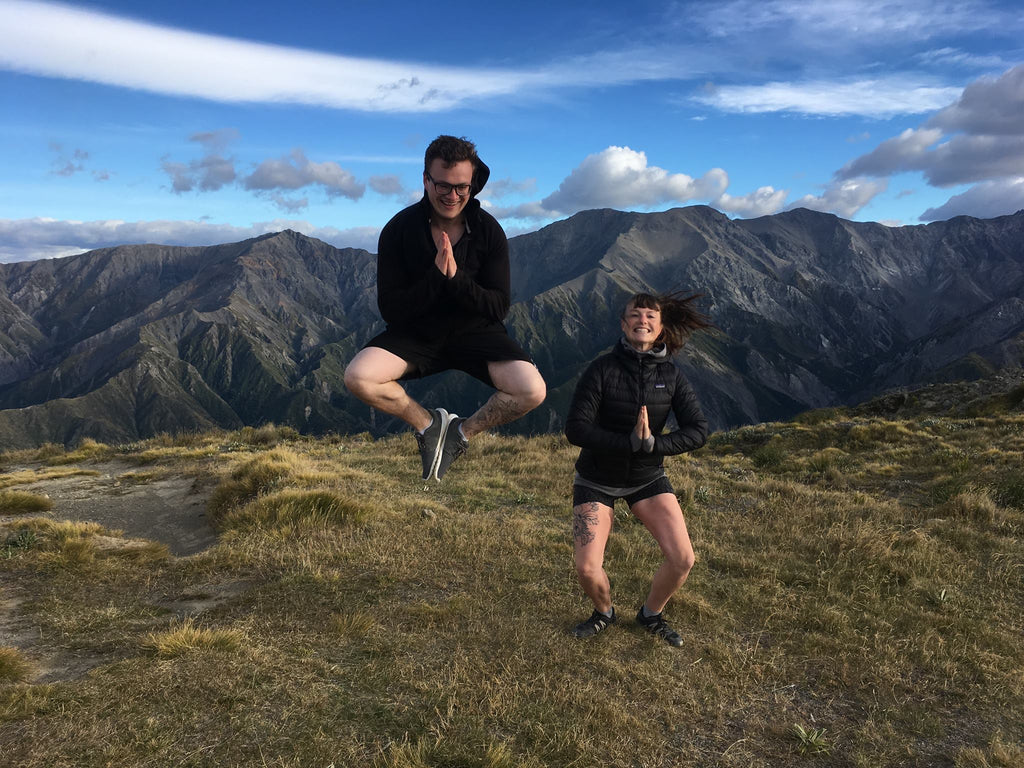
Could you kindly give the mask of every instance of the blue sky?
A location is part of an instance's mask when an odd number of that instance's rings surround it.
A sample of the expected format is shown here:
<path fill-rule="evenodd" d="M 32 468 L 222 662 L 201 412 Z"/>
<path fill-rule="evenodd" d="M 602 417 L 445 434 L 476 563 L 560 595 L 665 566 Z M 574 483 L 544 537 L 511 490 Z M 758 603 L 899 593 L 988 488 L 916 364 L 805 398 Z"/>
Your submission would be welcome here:
<path fill-rule="evenodd" d="M 460 4 L 318 0 L 294 4 L 180 0 L 160 6 L 116 0 L 69 4 L 0 0 L 0 262 L 59 256 L 122 243 L 215 244 L 291 227 L 332 243 L 375 250 L 377 233 L 390 216 L 422 194 L 422 152 L 441 132 L 470 137 L 493 173 L 480 198 L 512 236 L 590 208 L 651 211 L 707 203 L 733 217 L 747 218 L 804 206 L 856 220 L 905 226 L 965 214 L 990 218 L 1024 209 L 1024 13 L 1018 3 L 981 0 L 721 0 L 717 2 L 536 2 Z"/>

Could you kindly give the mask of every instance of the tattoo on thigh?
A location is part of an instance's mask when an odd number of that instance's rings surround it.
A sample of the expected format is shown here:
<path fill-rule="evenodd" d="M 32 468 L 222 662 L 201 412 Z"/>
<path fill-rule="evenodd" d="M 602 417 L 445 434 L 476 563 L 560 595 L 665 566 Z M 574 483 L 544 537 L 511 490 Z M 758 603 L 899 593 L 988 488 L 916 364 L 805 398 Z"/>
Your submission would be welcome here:
<path fill-rule="evenodd" d="M 590 502 L 574 507 L 573 515 L 573 536 L 575 541 L 582 545 L 590 544 L 594 539 L 594 531 L 599 519 L 597 514 L 599 506 L 596 502 Z"/>

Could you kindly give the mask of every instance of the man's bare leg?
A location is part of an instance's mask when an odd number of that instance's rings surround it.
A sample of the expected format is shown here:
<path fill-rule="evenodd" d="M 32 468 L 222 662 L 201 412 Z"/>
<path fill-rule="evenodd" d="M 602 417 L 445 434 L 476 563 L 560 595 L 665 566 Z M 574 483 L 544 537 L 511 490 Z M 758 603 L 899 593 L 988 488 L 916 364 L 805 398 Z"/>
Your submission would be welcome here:
<path fill-rule="evenodd" d="M 408 362 L 386 350 L 376 347 L 365 347 L 351 360 L 345 371 L 344 382 L 349 391 L 363 402 L 378 410 L 401 419 L 420 432 L 431 424 L 432 417 L 430 413 L 410 397 L 398 381 L 409 369 Z"/>
<path fill-rule="evenodd" d="M 546 396 L 546 385 L 534 364 L 519 360 L 488 362 L 488 371 L 497 390 L 481 408 L 462 423 L 461 428 L 465 437 L 469 438 L 486 430 L 512 421 L 524 415 L 541 404 Z"/>

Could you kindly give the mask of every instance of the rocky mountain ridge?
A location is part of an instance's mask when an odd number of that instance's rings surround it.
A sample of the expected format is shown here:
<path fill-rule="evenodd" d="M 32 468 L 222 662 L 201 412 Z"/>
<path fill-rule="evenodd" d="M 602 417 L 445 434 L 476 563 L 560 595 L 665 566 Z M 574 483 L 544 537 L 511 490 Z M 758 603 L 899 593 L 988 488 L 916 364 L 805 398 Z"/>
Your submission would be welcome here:
<path fill-rule="evenodd" d="M 922 226 L 890 228 L 801 209 L 751 220 L 731 220 L 711 208 L 696 206 L 649 214 L 591 210 L 511 240 L 513 305 L 506 323 L 534 357 L 550 388 L 547 402 L 513 427 L 526 433 L 558 430 L 581 368 L 616 341 L 621 305 L 633 291 L 695 290 L 718 330 L 696 335 L 678 358 L 716 428 L 786 417 L 808 408 L 856 402 L 893 388 L 946 380 L 970 379 L 1022 363 L 1024 350 L 1024 212 L 988 221 L 964 217 Z M 0 265 L 0 439 L 9 448 L 49 441 L 72 443 L 86 436 L 109 442 L 129 441 L 157 433 L 278 421 L 308 432 L 385 432 L 402 426 L 350 398 L 342 383 L 343 367 L 359 347 L 383 326 L 376 308 L 376 256 L 360 249 L 340 249 L 288 230 L 239 243 L 208 247 L 122 246 L 63 259 Z M 487 389 L 460 373 L 409 383 L 413 395 L 464 414 L 488 397 Z"/>

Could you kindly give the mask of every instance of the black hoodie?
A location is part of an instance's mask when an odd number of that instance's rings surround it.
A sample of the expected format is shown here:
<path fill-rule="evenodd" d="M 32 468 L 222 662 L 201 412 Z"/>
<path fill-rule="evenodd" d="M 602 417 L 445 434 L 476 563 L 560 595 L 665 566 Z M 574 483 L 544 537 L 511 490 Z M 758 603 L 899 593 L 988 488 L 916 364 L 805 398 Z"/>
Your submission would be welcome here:
<path fill-rule="evenodd" d="M 463 211 L 467 231 L 452 248 L 458 268 L 454 278 L 448 279 L 434 265 L 437 249 L 430 231 L 431 204 L 425 193 L 421 200 L 396 214 L 381 231 L 378 245 L 377 278 L 378 308 L 389 329 L 403 331 L 426 340 L 457 331 L 494 325 L 500 327 L 510 305 L 510 285 L 508 243 L 503 230 L 494 217 L 482 209 L 475 195 L 483 189 L 489 176 L 489 168 L 480 161 L 473 178 L 471 197 Z"/>

